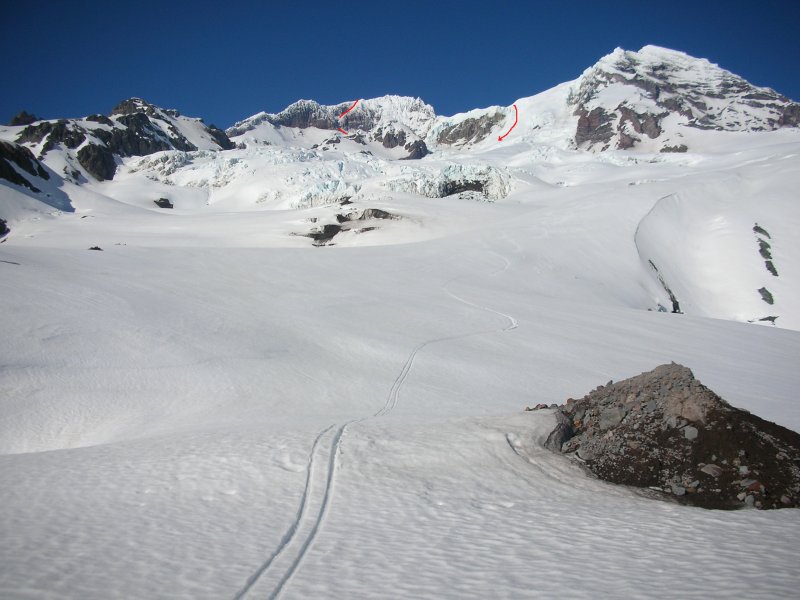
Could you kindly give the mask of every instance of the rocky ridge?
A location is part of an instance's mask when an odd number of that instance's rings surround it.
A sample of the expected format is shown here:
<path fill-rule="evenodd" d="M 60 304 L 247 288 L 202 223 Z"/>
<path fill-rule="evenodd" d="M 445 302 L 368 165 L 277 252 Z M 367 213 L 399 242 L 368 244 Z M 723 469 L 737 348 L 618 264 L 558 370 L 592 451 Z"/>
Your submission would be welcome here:
<path fill-rule="evenodd" d="M 579 400 L 571 399 L 556 409 L 557 425 L 546 441 L 546 447 L 571 457 L 597 477 L 615 483 L 641 488 L 684 503 L 707 508 L 730 509 L 745 507 L 768 509 L 800 506 L 800 434 L 733 407 L 699 382 L 688 368 L 672 363 L 623 381 L 600 386 Z"/>
<path fill-rule="evenodd" d="M 100 181 L 112 179 L 116 171 L 117 163 L 115 157 L 143 156 L 166 150 L 193 151 L 200 149 L 226 150 L 235 147 L 224 132 L 212 126 L 207 126 L 199 119 L 184 117 L 175 110 L 160 108 L 138 98 L 132 98 L 117 105 L 109 115 L 91 115 L 83 119 L 38 120 L 30 122 L 17 134 L 16 141 L 37 153 L 40 160 L 48 153 L 57 148 L 65 152 L 68 167 L 64 174 L 77 182 L 80 178 L 80 170 Z"/>

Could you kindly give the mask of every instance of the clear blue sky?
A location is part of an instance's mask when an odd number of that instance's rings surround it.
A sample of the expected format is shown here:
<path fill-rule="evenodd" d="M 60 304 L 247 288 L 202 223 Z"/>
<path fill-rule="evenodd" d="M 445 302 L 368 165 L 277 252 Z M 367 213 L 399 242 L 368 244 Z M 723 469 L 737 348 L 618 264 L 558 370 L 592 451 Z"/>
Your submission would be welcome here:
<path fill-rule="evenodd" d="M 223 127 L 265 109 L 274 113 L 300 97 L 331 103 L 392 93 L 422 97 L 442 115 L 495 104 L 505 105 L 573 78 L 617 46 L 634 50 L 650 43 L 709 59 L 759 85 L 767 86 L 800 101 L 800 0 L 590 1 L 353 0 L 292 2 L 219 0 L 114 2 L 1 0 L 0 42 L 3 59 L 0 122 L 6 122 L 22 108 L 46 118 L 82 116 L 97 112 L 107 113 L 119 101 L 134 95 Z"/>

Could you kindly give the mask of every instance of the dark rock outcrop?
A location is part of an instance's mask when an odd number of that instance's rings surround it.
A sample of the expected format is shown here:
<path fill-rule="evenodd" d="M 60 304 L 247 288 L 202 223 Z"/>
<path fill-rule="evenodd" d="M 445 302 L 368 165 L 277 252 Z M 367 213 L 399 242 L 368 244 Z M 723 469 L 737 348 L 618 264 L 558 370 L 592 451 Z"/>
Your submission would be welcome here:
<path fill-rule="evenodd" d="M 442 197 L 444 197 L 453 195 L 468 191 L 474 191 L 486 195 L 486 182 L 479 180 L 448 180 L 443 183 L 442 193 Z"/>
<path fill-rule="evenodd" d="M 117 166 L 112 152 L 108 147 L 90 144 L 80 149 L 77 154 L 77 158 L 82 167 L 90 174 L 100 181 L 113 179 Z"/>
<path fill-rule="evenodd" d="M 3 237 L 7 235 L 10 231 L 10 230 L 7 226 L 7 221 L 4 219 L 0 218 L 0 237 Z"/>
<path fill-rule="evenodd" d="M 33 114 L 29 113 L 23 110 L 13 117 L 9 123 L 9 125 L 14 126 L 29 125 L 39 120 L 39 118 Z"/>
<path fill-rule="evenodd" d="M 236 145 L 230 140 L 225 132 L 212 124 L 207 129 L 209 134 L 222 150 L 228 150 L 235 149 Z"/>
<path fill-rule="evenodd" d="M 504 120 L 504 116 L 501 112 L 496 112 L 491 114 L 485 114 L 478 118 L 469 118 L 454 125 L 442 129 L 437 136 L 437 143 L 450 145 L 468 143 L 473 143 L 481 141 L 487 137 L 493 128 Z"/>
<path fill-rule="evenodd" d="M 375 134 L 374 139 L 382 142 L 383 147 L 390 149 L 398 146 L 402 146 L 406 144 L 406 135 L 404 131 L 395 132 L 391 131 L 384 133 L 380 130 Z"/>
<path fill-rule="evenodd" d="M 91 115 L 86 117 L 87 122 L 88 121 L 100 123 L 108 126 L 112 126 L 115 124 L 111 119 L 104 115 L 98 114 L 94 114 L 96 115 Z"/>
<path fill-rule="evenodd" d="M 59 144 L 69 150 L 79 149 L 76 156 L 81 165 L 91 174 L 101 180 L 113 178 L 116 168 L 113 157 L 143 156 L 166 150 L 194 151 L 198 148 L 179 131 L 177 119 L 181 115 L 175 110 L 159 108 L 138 98 L 133 98 L 122 102 L 113 109 L 110 117 L 99 115 L 92 115 L 83 120 L 65 120 L 36 122 L 25 127 L 17 137 L 17 142 L 25 144 L 42 144 L 41 151 L 42 157 Z M 235 147 L 225 133 L 213 126 L 202 125 L 208 135 L 220 149 L 227 150 Z M 94 123 L 104 125 L 98 128 Z"/>
<path fill-rule="evenodd" d="M 337 214 L 335 219 L 340 223 L 355 221 L 362 221 L 374 219 L 396 220 L 402 218 L 401 217 L 380 209 L 369 208 L 360 212 L 356 211 L 348 214 Z"/>
<path fill-rule="evenodd" d="M 339 233 L 343 230 L 342 225 L 332 224 L 327 224 L 319 228 L 316 229 L 305 235 L 309 237 L 313 240 L 313 246 L 323 246 L 327 244 Z"/>
<path fill-rule="evenodd" d="M 44 155 L 58 144 L 62 144 L 68 148 L 72 149 L 76 148 L 85 141 L 86 138 L 84 130 L 66 120 L 59 120 L 55 122 L 44 121 L 34 125 L 30 125 L 23 130 L 17 138 L 18 143 L 39 143 L 47 137 L 40 154 Z"/>
<path fill-rule="evenodd" d="M 321 227 L 317 227 L 305 234 L 299 234 L 313 239 L 313 245 L 319 247 L 329 245 L 333 245 L 331 242 L 335 236 L 342 232 L 364 233 L 365 232 L 375 230 L 376 226 L 362 226 L 354 227 L 349 223 L 360 221 L 368 221 L 377 219 L 388 220 L 394 220 L 401 219 L 401 217 L 380 209 L 368 208 L 361 211 L 354 211 L 346 214 L 340 213 L 335 215 L 337 223 L 333 224 L 326 224 Z M 352 204 L 349 200 L 340 204 Z M 315 218 L 310 222 L 316 222 Z"/>
<path fill-rule="evenodd" d="M 339 126 L 339 121 L 333 112 L 320 105 L 316 102 L 308 100 L 302 100 L 294 103 L 276 115 L 271 116 L 269 122 L 277 126 L 302 128 L 315 127 L 321 129 L 329 129 L 336 130 Z M 345 105 L 340 105 L 343 110 L 347 108 Z"/>
<path fill-rule="evenodd" d="M 612 116 L 601 108 L 597 107 L 589 112 L 583 107 L 576 109 L 575 114 L 579 116 L 575 137 L 575 142 L 579 147 L 587 143 L 592 144 L 602 144 L 604 149 L 608 148 L 611 139 L 615 133 L 612 127 Z"/>
<path fill-rule="evenodd" d="M 430 153 L 427 146 L 423 140 L 417 140 L 407 144 L 403 147 L 410 153 L 402 160 L 414 160 L 421 159 Z"/>
<path fill-rule="evenodd" d="M 36 187 L 25 177 L 16 170 L 13 165 L 27 173 L 35 177 L 39 177 L 46 180 L 49 179 L 49 175 L 30 150 L 20 145 L 0 140 L 0 179 L 4 179 L 12 183 L 23 186 L 34 192 L 41 191 Z"/>
<path fill-rule="evenodd" d="M 800 434 L 731 406 L 695 379 L 689 368 L 672 363 L 623 381 L 599 387 L 578 401 L 570 399 L 557 410 L 557 426 L 545 444 L 550 449 L 575 457 L 594 475 L 610 482 L 649 489 L 685 503 L 707 508 L 731 509 L 749 506 L 766 509 L 800 506 Z"/>
<path fill-rule="evenodd" d="M 158 200 L 154 200 L 154 203 L 160 208 L 169 209 L 173 209 L 174 207 L 173 203 L 167 198 L 159 198 Z"/>

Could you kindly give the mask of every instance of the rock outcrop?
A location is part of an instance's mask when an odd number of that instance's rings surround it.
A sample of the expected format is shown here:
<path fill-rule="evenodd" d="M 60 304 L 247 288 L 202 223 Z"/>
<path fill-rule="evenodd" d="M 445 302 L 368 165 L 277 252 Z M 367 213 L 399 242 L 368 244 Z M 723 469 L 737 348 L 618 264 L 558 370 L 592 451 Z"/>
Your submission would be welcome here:
<path fill-rule="evenodd" d="M 662 135 L 666 119 L 690 128 L 726 131 L 767 131 L 785 127 L 796 127 L 800 121 L 800 105 L 771 89 L 754 86 L 742 78 L 703 59 L 698 59 L 680 52 L 652 46 L 647 46 L 636 52 L 617 49 L 586 71 L 578 81 L 568 100 L 578 121 L 574 144 L 579 148 L 596 150 L 629 149 L 646 140 L 659 140 L 661 149 L 681 148 L 681 141 Z"/>
<path fill-rule="evenodd" d="M 15 184 L 23 186 L 34 192 L 41 191 L 16 169 L 15 166 L 24 172 L 34 177 L 38 177 L 45 180 L 49 179 L 49 175 L 30 150 L 20 145 L 0 140 L 0 178 Z"/>
<path fill-rule="evenodd" d="M 558 425 L 545 443 L 549 449 L 572 456 L 599 478 L 615 483 L 648 489 L 685 503 L 707 508 L 731 509 L 743 507 L 766 509 L 800 506 L 800 434 L 731 406 L 697 380 L 688 368 L 672 363 L 623 381 L 599 387 L 578 401 L 570 399 L 556 411 Z"/>
<path fill-rule="evenodd" d="M 138 98 L 132 98 L 122 102 L 112 109 L 110 116 L 92 115 L 83 119 L 62 119 L 55 121 L 36 121 L 29 124 L 17 135 L 16 142 L 36 148 L 40 158 L 59 146 L 75 159 L 86 172 L 100 181 L 113 178 L 116 170 L 115 157 L 144 156 L 165 150 L 194 151 L 201 149 L 228 150 L 235 147 L 225 133 L 213 126 L 207 126 L 199 119 L 184 117 L 176 110 L 160 108 Z"/>
<path fill-rule="evenodd" d="M 476 143 L 485 139 L 496 125 L 501 124 L 506 117 L 499 111 L 480 116 L 476 118 L 468 118 L 456 124 L 444 127 L 437 135 L 437 143 L 447 145 L 460 145 L 470 143 Z"/>
<path fill-rule="evenodd" d="M 39 120 L 37 116 L 24 110 L 23 110 L 13 117 L 9 123 L 9 125 L 13 126 L 28 125 L 35 122 Z"/>

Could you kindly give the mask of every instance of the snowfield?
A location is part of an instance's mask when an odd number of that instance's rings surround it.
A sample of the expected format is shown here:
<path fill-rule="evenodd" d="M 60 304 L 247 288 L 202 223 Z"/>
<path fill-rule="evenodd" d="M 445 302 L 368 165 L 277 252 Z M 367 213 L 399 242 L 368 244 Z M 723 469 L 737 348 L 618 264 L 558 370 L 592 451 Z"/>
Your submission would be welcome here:
<path fill-rule="evenodd" d="M 590 478 L 574 462 L 541 446 L 555 422 L 551 410 L 524 412 L 526 406 L 556 403 L 675 360 L 727 401 L 792 429 L 800 430 L 800 208 L 800 135 L 795 127 L 766 133 L 685 130 L 692 151 L 672 154 L 631 151 L 585 152 L 561 143 L 576 120 L 561 107 L 571 87 L 567 84 L 519 102 L 521 126 L 499 144 L 495 134 L 478 143 L 436 148 L 422 160 L 403 160 L 400 150 L 313 128 L 275 127 L 265 112 L 237 125 L 236 149 L 163 152 L 121 159 L 113 181 L 37 180 L 41 194 L 0 180 L 0 214 L 11 228 L 0 249 L 0 598 L 493 598 L 796 597 L 800 584 L 796 555 L 800 510 L 714 512 L 664 502 Z M 378 98 L 412 119 L 408 131 L 431 140 L 444 128 L 507 106 L 425 122 L 426 104 Z M 54 175 L 64 171 L 63 154 L 53 151 L 42 160 Z M 317 248 L 309 237 L 327 227 L 344 229 Z M 18 131 L 0 127 L 0 137 L 11 140 Z M 159 197 L 172 201 L 173 209 L 158 208 Z"/>

